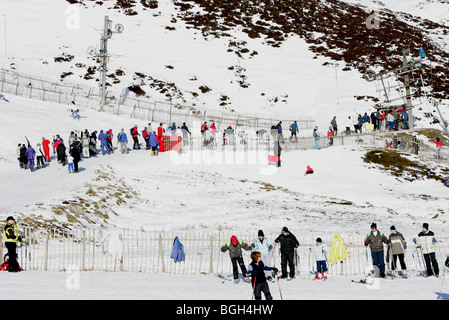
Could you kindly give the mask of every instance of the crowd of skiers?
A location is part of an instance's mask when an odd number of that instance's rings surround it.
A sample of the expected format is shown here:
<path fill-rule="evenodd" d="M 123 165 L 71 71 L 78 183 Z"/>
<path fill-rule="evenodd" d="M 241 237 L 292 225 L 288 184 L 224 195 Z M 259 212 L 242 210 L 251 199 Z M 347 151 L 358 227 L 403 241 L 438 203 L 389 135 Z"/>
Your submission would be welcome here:
<path fill-rule="evenodd" d="M 374 222 L 371 226 L 371 231 L 365 236 L 365 246 L 370 248 L 373 264 L 378 272 L 380 277 L 386 277 L 385 268 L 383 244 L 388 244 L 387 259 L 385 259 L 391 263 L 391 270 L 394 273 L 398 266 L 397 261 L 398 259 L 400 265 L 403 277 L 407 278 L 407 267 L 405 261 L 405 251 L 407 248 L 407 244 L 402 234 L 396 230 L 394 226 L 390 227 L 391 234 L 388 238 L 381 231 L 377 230 L 377 226 Z M 425 276 L 439 276 L 439 266 L 436 257 L 436 247 L 437 241 L 433 232 L 429 228 L 429 224 L 425 222 L 422 226 L 422 231 L 419 233 L 417 238 L 413 238 L 413 241 L 418 249 L 419 249 L 423 259 L 422 263 L 426 271 Z M 445 262 L 445 265 L 448 266 L 449 257 Z"/>
<path fill-rule="evenodd" d="M 263 230 L 259 230 L 257 237 L 254 242 L 250 244 L 234 235 L 220 248 L 223 253 L 228 252 L 232 265 L 234 283 L 239 283 L 239 266 L 243 277 L 244 281 L 252 284 L 255 300 L 261 299 L 261 293 L 264 293 L 266 299 L 271 300 L 272 298 L 267 281 L 274 281 L 275 276 L 278 279 L 295 279 L 295 267 L 298 256 L 297 250 L 300 243 L 287 227 L 284 227 L 280 235 L 273 241 L 265 236 Z M 376 223 L 372 223 L 370 231 L 364 239 L 364 244 L 371 252 L 373 267 L 371 276 L 383 278 L 387 276 L 385 272 L 385 261 L 390 265 L 390 276 L 395 277 L 399 265 L 403 277 L 407 279 L 407 267 L 405 257 L 405 252 L 407 248 L 407 243 L 403 235 L 394 226 L 390 226 L 390 232 L 388 236 L 377 229 Z M 419 258 L 423 268 L 422 273 L 423 277 L 439 276 L 439 267 L 436 257 L 436 247 L 437 241 L 433 232 L 429 230 L 429 223 L 423 223 L 421 231 L 413 241 L 420 254 Z M 329 250 L 321 238 L 317 238 L 315 245 L 309 248 L 310 253 L 314 256 L 316 265 L 315 280 L 327 280 Z M 276 258 L 274 254 L 276 245 L 280 245 L 280 277 L 276 276 L 279 270 L 274 267 Z M 251 251 L 251 261 L 247 269 L 243 258 L 243 250 Z M 449 256 L 443 264 L 449 268 Z M 387 246 L 387 254 L 385 258 L 384 244 Z"/>
<path fill-rule="evenodd" d="M 409 129 L 409 117 L 405 107 L 398 107 L 391 110 L 380 110 L 374 111 L 369 115 L 365 112 L 363 116 L 360 114 L 356 117 L 349 116 L 344 122 L 345 130 L 345 135 L 350 135 L 353 129 L 357 133 L 361 133 L 366 130 L 377 131 L 397 131 L 401 129 L 405 130 Z M 335 133 L 338 129 L 336 117 L 331 120 L 331 125 Z"/>
<path fill-rule="evenodd" d="M 79 172 L 79 168 L 78 164 L 82 158 L 89 158 L 95 156 L 100 152 L 103 155 L 114 153 L 115 149 L 118 149 L 122 154 L 129 153 L 128 143 L 132 140 L 134 150 L 141 150 L 140 136 L 144 139 L 145 149 L 151 150 L 151 156 L 157 156 L 159 152 L 160 143 L 162 136 L 173 135 L 180 135 L 185 138 L 190 132 L 185 122 L 180 130 L 175 130 L 175 123 L 171 126 L 164 128 L 162 122 L 154 132 L 150 123 L 140 132 L 137 125 L 131 128 L 128 135 L 123 128 L 116 136 L 117 148 L 114 147 L 114 134 L 112 129 L 89 132 L 86 128 L 84 131 L 71 131 L 67 140 L 63 139 L 59 134 L 55 135 L 52 140 L 43 137 L 41 142 L 36 144 L 35 149 L 27 139 L 27 144 L 19 143 L 16 152 L 20 168 L 33 170 L 46 167 L 46 163 L 51 162 L 51 149 L 54 157 L 60 165 L 61 163 L 64 167 L 67 163 L 69 173 L 73 172 L 75 173 Z"/>

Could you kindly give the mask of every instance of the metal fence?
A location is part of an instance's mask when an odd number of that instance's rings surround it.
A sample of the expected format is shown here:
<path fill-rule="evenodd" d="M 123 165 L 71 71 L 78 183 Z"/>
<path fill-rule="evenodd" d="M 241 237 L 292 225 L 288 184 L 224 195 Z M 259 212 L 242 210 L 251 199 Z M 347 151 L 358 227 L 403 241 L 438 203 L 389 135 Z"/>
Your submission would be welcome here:
<path fill-rule="evenodd" d="M 208 232 L 195 232 L 191 231 L 175 232 L 153 232 L 122 230 L 105 230 L 79 229 L 70 231 L 52 230 L 34 230 L 26 227 L 23 232 L 24 242 L 18 248 L 19 265 L 26 270 L 57 271 L 77 270 L 84 271 L 103 271 L 181 274 L 216 274 L 232 277 L 232 266 L 228 253 L 221 253 L 220 248 L 233 235 L 228 231 Z M 369 249 L 363 246 L 363 236 L 359 234 L 340 234 L 350 255 L 347 259 L 329 266 L 329 275 L 349 276 L 354 275 L 365 275 L 372 265 Z M 297 275 L 308 277 L 316 270 L 316 262 L 309 249 L 315 245 L 315 238 L 320 237 L 329 249 L 334 239 L 334 234 L 309 234 L 296 236 L 300 244 L 297 250 Z M 405 256 L 409 274 L 418 274 L 424 269 L 418 257 L 411 239 L 407 239 L 409 248 Z M 176 236 L 184 247 L 185 259 L 181 262 L 176 262 L 170 257 Z M 281 269 L 280 262 L 279 245 L 276 245 L 270 265 Z M 440 264 L 444 263 L 444 244 L 437 243 L 437 258 Z M 254 243 L 256 235 L 248 233 L 237 236 L 249 244 Z M 250 251 L 243 251 L 243 258 L 246 265 L 250 263 Z M 278 234 L 266 234 L 266 238 L 274 240 Z M 0 246 L 3 256 L 6 252 L 5 247 Z"/>
<path fill-rule="evenodd" d="M 313 128 L 315 121 L 311 119 L 289 119 L 261 117 L 253 114 L 246 114 L 211 108 L 184 105 L 167 101 L 155 101 L 149 98 L 138 97 L 131 93 L 120 93 L 109 90 L 107 96 L 107 105 L 103 106 L 99 105 L 100 97 L 100 89 L 96 87 L 88 87 L 77 84 L 70 85 L 65 83 L 45 80 L 1 69 L 0 74 L 0 88 L 1 92 L 43 101 L 65 104 L 71 109 L 86 108 L 113 113 L 119 115 L 124 115 L 158 124 L 162 123 L 170 125 L 174 122 L 180 124 L 184 122 L 191 126 L 195 123 L 212 122 L 219 126 L 224 128 L 229 126 L 238 127 L 269 128 L 280 121 L 289 124 L 296 120 L 300 129 L 309 129 Z"/>

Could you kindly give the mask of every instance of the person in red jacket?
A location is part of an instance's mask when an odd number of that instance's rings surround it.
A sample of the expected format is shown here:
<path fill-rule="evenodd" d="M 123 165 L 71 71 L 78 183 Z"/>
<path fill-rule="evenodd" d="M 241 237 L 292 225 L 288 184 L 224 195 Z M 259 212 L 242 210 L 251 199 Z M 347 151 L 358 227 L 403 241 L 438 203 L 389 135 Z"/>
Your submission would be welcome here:
<path fill-rule="evenodd" d="M 334 131 L 332 126 L 330 126 L 328 132 L 329 142 L 329 146 L 333 146 L 333 143 Z"/>
<path fill-rule="evenodd" d="M 50 160 L 50 141 L 44 137 L 42 139 L 42 145 L 44 152 L 44 157 L 47 162 L 51 161 Z"/>
<path fill-rule="evenodd" d="M 434 142 L 436 146 L 436 152 L 435 157 L 436 159 L 440 159 L 441 157 L 440 155 L 442 147 L 442 142 L 441 142 L 439 137 L 437 137 L 435 142 L 434 140 Z"/>
<path fill-rule="evenodd" d="M 138 137 L 140 134 L 138 132 L 138 127 L 136 124 L 132 129 L 132 137 L 134 142 L 133 149 L 141 149 L 138 139 Z"/>
<path fill-rule="evenodd" d="M 162 139 L 163 134 L 165 133 L 165 129 L 161 126 L 164 124 L 160 123 L 159 127 L 157 128 L 157 132 L 158 142 L 159 144 Z"/>

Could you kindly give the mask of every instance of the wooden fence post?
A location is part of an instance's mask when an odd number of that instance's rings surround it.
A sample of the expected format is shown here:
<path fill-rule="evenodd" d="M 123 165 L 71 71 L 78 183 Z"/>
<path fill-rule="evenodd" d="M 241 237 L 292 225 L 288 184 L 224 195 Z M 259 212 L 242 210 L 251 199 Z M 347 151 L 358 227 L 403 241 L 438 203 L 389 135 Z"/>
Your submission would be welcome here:
<path fill-rule="evenodd" d="M 162 237 L 163 236 L 159 235 L 159 247 L 160 255 L 162 263 L 162 272 L 164 273 L 166 272 L 165 268 L 164 253 L 162 242 Z"/>

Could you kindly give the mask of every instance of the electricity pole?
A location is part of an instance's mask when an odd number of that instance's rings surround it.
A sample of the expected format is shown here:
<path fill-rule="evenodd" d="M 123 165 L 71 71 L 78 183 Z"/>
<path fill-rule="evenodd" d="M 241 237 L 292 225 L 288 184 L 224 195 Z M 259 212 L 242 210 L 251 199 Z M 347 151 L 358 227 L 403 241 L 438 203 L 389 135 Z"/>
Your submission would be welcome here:
<path fill-rule="evenodd" d="M 100 111 L 103 111 L 104 107 L 106 104 L 106 94 L 107 96 L 106 88 L 107 64 L 109 62 L 110 56 L 108 53 L 107 44 L 108 46 L 108 40 L 112 37 L 113 33 L 123 33 L 123 25 L 119 24 L 115 25 L 115 31 L 111 30 L 112 25 L 112 21 L 105 15 L 104 23 L 103 32 L 100 43 L 100 50 L 97 55 L 95 47 L 89 47 L 88 52 L 89 54 L 98 58 L 100 62 L 100 69 L 99 67 L 101 81 L 100 82 Z"/>
<path fill-rule="evenodd" d="M 407 105 L 406 109 L 408 114 L 408 119 L 409 129 L 413 130 L 413 113 L 412 109 L 413 109 L 411 98 L 410 85 L 410 72 L 411 72 L 407 58 L 408 49 L 404 49 L 403 52 L 403 66 L 404 78 L 406 93 L 406 99 Z"/>

